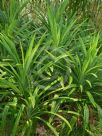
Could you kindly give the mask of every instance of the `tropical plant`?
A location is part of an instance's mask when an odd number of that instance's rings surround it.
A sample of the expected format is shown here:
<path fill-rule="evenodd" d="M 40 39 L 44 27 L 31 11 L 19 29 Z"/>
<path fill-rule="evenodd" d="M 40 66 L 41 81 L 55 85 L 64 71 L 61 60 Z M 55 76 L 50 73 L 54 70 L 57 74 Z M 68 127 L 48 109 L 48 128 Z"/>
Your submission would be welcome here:
<path fill-rule="evenodd" d="M 52 135 L 59 136 L 67 135 L 68 136 L 76 136 L 83 135 L 81 136 L 93 135 L 93 128 L 98 126 L 97 121 L 101 124 L 102 112 L 101 105 L 102 89 L 102 46 L 101 33 L 94 29 L 94 25 L 90 26 L 90 17 L 88 15 L 89 0 L 85 6 L 85 1 L 73 1 L 67 0 L 59 1 L 38 1 L 34 0 L 30 1 L 25 1 L 13 0 L 7 1 L 5 0 L 0 3 L 0 72 L 0 125 L 1 127 L 0 132 L 3 136 L 7 135 L 14 136 L 19 135 L 24 136 L 37 135 L 37 128 L 39 125 L 48 126 L 44 128 L 49 131 Z M 40 6 L 41 11 L 38 10 Z M 19 8 L 16 8 L 17 4 Z"/>

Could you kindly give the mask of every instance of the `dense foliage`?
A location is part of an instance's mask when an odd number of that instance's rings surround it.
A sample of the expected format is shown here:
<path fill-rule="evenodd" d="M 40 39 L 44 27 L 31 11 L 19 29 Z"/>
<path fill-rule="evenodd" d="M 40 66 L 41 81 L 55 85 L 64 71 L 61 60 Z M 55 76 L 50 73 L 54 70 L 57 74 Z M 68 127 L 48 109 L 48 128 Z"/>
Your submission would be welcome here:
<path fill-rule="evenodd" d="M 101 23 L 101 1 L 89 0 L 78 0 L 49 1 L 51 0 L 46 1 L 34 0 L 30 1 L 26 0 L 1 0 L 0 7 L 0 136 L 18 136 L 16 135 L 24 136 L 42 136 L 42 134 L 38 131 L 39 127 L 43 127 L 46 131 L 44 136 L 48 135 L 63 136 L 101 136 L 102 134 L 102 105 L 101 107 L 102 99 L 102 39 L 101 41 L 102 32 L 101 24 L 99 24 L 99 17 Z"/>

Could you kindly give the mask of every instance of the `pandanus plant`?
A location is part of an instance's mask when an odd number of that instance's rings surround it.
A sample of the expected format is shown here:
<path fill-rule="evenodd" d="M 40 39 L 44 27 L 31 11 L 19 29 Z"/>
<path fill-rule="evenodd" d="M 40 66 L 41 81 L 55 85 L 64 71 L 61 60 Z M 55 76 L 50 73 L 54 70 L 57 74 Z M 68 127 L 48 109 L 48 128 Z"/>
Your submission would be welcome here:
<path fill-rule="evenodd" d="M 82 134 L 84 136 L 92 133 L 90 131 L 91 118 L 94 120 L 92 116 L 92 111 L 96 116 L 95 112 L 98 114 L 100 121 L 102 116 L 101 101 L 101 96 L 102 79 L 101 75 L 102 65 L 102 60 L 101 45 L 100 34 L 93 34 L 92 31 L 86 22 L 79 23 L 81 20 L 78 18 L 76 13 L 74 14 L 67 12 L 67 6 L 70 6 L 70 1 L 66 0 L 58 3 L 58 5 L 52 3 L 47 3 L 47 14 L 44 15 L 43 13 L 36 11 L 38 18 L 39 22 L 34 24 L 32 22 L 33 18 L 27 22 L 27 18 L 21 19 L 22 15 L 19 14 L 23 6 L 21 6 L 17 9 L 15 8 L 18 1 L 14 1 L 10 0 L 10 8 L 8 14 L 7 14 L 9 18 L 6 25 L 1 29 L 0 38 L 0 94 L 1 98 L 0 99 L 1 103 L 0 108 L 2 120 L 1 119 L 2 136 L 6 136 L 6 131 L 10 136 L 14 136 L 18 134 L 24 136 L 36 135 L 36 129 L 38 124 L 41 124 L 41 122 L 49 127 L 52 133 L 57 136 L 59 135 L 61 136 L 66 135 L 70 136 Z M 81 2 L 80 0 L 78 6 L 80 6 Z M 74 5 L 77 1 L 73 3 Z"/>

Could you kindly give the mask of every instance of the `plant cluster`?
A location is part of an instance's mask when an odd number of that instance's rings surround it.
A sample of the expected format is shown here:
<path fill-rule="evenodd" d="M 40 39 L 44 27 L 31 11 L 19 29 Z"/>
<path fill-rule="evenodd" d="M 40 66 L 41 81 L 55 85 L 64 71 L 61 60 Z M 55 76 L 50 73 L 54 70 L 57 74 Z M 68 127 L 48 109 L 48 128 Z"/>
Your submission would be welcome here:
<path fill-rule="evenodd" d="M 42 136 L 39 129 L 41 125 L 46 130 L 44 136 L 48 135 L 63 136 L 90 136 L 101 135 L 102 117 L 102 109 L 101 105 L 102 101 L 102 42 L 101 38 L 102 34 L 101 27 L 99 32 L 99 30 L 91 25 L 90 18 L 87 13 L 89 3 L 85 0 L 79 2 L 75 1 L 71 2 L 70 0 L 56 1 L 42 1 L 44 7 L 40 10 L 41 6 L 38 1 L 34 0 L 30 1 L 14 0 L 2 0 L 0 4 L 0 132 L 1 136 L 18 136 L 16 135 L 25 136 L 35 136 L 39 135 Z M 86 1 L 88 4 L 84 7 Z M 97 129 L 96 133 L 93 132 Z"/>

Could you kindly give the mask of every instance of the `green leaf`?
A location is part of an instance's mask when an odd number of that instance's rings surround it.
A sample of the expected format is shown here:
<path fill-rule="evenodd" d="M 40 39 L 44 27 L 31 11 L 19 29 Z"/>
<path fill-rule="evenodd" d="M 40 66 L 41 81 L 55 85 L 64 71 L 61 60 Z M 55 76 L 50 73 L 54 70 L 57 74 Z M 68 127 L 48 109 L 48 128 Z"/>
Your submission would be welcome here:
<path fill-rule="evenodd" d="M 16 136 L 19 124 L 21 116 L 23 112 L 25 106 L 22 104 L 20 109 L 17 115 L 14 125 L 12 129 L 12 131 L 10 135 L 11 136 Z"/>
<path fill-rule="evenodd" d="M 92 105 L 96 108 L 97 105 L 92 95 L 88 90 L 86 93 Z"/>
<path fill-rule="evenodd" d="M 32 120 L 29 120 L 28 123 L 28 127 L 26 132 L 26 136 L 30 136 L 31 134 L 32 124 Z"/>
<path fill-rule="evenodd" d="M 12 57 L 12 59 L 13 59 L 15 63 L 20 63 L 20 59 L 19 58 L 15 45 L 10 38 L 9 38 L 4 34 L 0 34 L 0 42 L 3 46 L 8 52 Z"/>
<path fill-rule="evenodd" d="M 35 117 L 45 123 L 50 129 L 55 136 L 59 136 L 56 130 L 55 129 L 50 123 L 39 117 Z"/>
<path fill-rule="evenodd" d="M 99 106 L 97 106 L 98 114 L 99 121 L 102 122 L 102 108 Z"/>
<path fill-rule="evenodd" d="M 90 81 L 89 80 L 85 80 L 88 84 L 90 87 L 91 89 L 92 87 L 92 85 Z"/>
<path fill-rule="evenodd" d="M 33 46 L 34 46 L 35 34 L 32 38 L 32 39 L 29 46 L 28 47 L 27 52 L 26 50 L 25 62 L 28 60 L 32 52 Z"/>
<path fill-rule="evenodd" d="M 68 120 L 59 114 L 51 112 L 45 111 L 45 113 L 51 114 L 56 116 L 63 120 L 66 124 L 71 131 L 72 129 L 72 128 Z"/>
<path fill-rule="evenodd" d="M 6 123 L 7 125 L 6 121 L 7 123 L 7 118 L 9 107 L 10 106 L 6 105 L 3 111 L 2 116 L 1 128 L 3 129 L 1 129 L 2 131 L 1 130 L 2 136 L 5 136 L 6 134 L 6 126 L 7 128 Z"/>
<path fill-rule="evenodd" d="M 45 37 L 45 33 L 44 33 L 41 38 L 36 45 L 33 45 L 34 43 L 35 36 L 33 37 L 28 50 L 27 51 L 25 59 L 25 68 L 24 66 L 25 70 L 25 73 L 26 75 L 32 63 L 34 56 L 38 49 L 41 43 L 44 39 Z M 33 48 L 33 46 L 34 46 L 34 47 Z"/>
<path fill-rule="evenodd" d="M 87 105 L 88 104 L 85 104 L 84 109 L 84 128 L 85 130 L 88 126 L 89 122 L 89 109 Z"/>
<path fill-rule="evenodd" d="M 28 121 L 26 121 L 26 123 L 23 128 L 21 132 L 21 136 L 25 136 L 26 130 L 28 127 Z"/>

